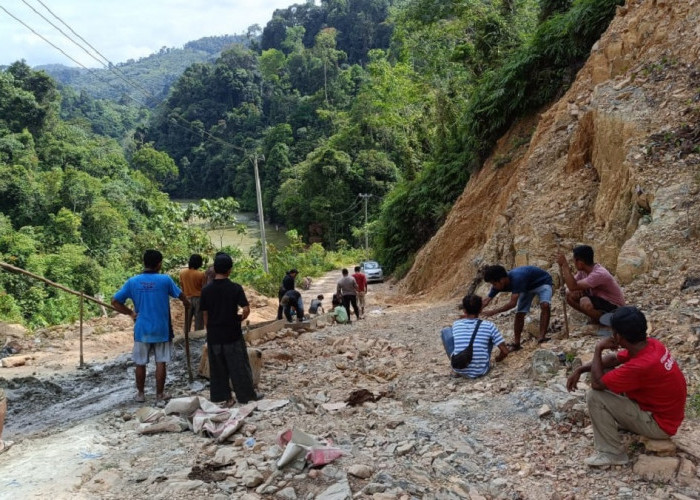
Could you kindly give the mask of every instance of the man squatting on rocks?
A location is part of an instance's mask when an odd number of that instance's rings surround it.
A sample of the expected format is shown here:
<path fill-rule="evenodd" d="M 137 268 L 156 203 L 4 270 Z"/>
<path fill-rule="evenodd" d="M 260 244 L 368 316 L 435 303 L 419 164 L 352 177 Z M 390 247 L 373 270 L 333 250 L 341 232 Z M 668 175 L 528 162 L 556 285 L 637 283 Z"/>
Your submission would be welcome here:
<path fill-rule="evenodd" d="M 143 257 L 144 269 L 142 273 L 129 279 L 113 297 L 111 304 L 118 312 L 128 315 L 134 320 L 134 343 L 132 358 L 136 365 L 135 374 L 137 390 L 136 402 L 145 402 L 144 388 L 146 375 L 146 367 L 153 353 L 156 365 L 156 399 L 159 403 L 170 398 L 164 391 L 166 376 L 166 363 L 171 361 L 172 337 L 169 297 L 179 298 L 187 310 L 191 304 L 169 275 L 159 274 L 162 264 L 162 254 L 156 250 L 146 250 Z M 131 299 L 134 306 L 133 311 L 125 305 L 126 299 Z"/>
<path fill-rule="evenodd" d="M 483 316 L 489 317 L 502 312 L 508 311 L 517 306 L 514 324 L 514 342 L 506 346 L 512 351 L 517 351 L 521 349 L 521 337 L 524 326 L 525 318 L 530 309 L 533 298 L 538 295 L 540 305 L 540 331 L 538 343 L 542 343 L 550 340 L 546 335 L 549 325 L 553 282 L 549 273 L 535 266 L 527 266 L 517 267 L 508 272 L 500 265 L 486 266 L 483 280 L 493 285 L 487 297 L 482 303 L 485 308 L 499 292 L 511 292 L 511 297 L 508 303 L 498 308 L 482 312 Z"/>
<path fill-rule="evenodd" d="M 287 292 L 295 289 L 295 282 L 298 271 L 295 269 L 291 269 L 285 274 L 278 292 L 279 306 L 278 304 L 277 320 L 281 320 L 283 317 L 283 313 L 284 307 L 282 304 L 282 299 Z"/>
<path fill-rule="evenodd" d="M 358 321 L 360 318 L 360 314 L 357 303 L 357 297 L 358 285 L 354 278 L 350 276 L 348 270 L 344 268 L 341 272 L 342 278 L 337 283 L 337 295 L 341 295 L 343 305 L 345 308 L 348 315 L 348 323 L 351 323 L 350 318 L 350 307 L 351 303 L 357 319 Z"/>
<path fill-rule="evenodd" d="M 497 346 L 500 351 L 496 358 L 497 363 L 505 359 L 509 352 L 504 340 L 494 323 L 487 321 L 479 321 L 478 317 L 482 309 L 482 298 L 477 295 L 466 295 L 462 301 L 461 308 L 465 313 L 449 327 L 443 328 L 441 334 L 443 346 L 449 358 L 467 348 L 470 342 L 475 329 L 478 324 L 478 329 L 474 338 L 473 347 L 473 355 L 471 363 L 464 369 L 452 369 L 454 373 L 464 377 L 477 378 L 487 374 L 491 367 L 490 359 L 493 347 Z"/>
<path fill-rule="evenodd" d="M 202 330 L 204 326 L 202 313 L 199 306 L 201 291 L 206 282 L 205 273 L 199 270 L 203 264 L 203 259 L 201 255 L 197 254 L 192 254 L 189 259 L 188 268 L 180 271 L 180 283 L 185 294 L 190 302 L 190 308 L 186 311 L 185 326 L 185 333 L 189 333 L 192 325 L 194 319 L 195 330 Z"/>
<path fill-rule="evenodd" d="M 597 453 L 584 461 L 588 466 L 597 467 L 627 464 L 628 458 L 618 432 L 618 427 L 652 439 L 666 439 L 675 434 L 683 419 L 687 392 L 686 381 L 678 365 L 666 347 L 654 338 L 646 338 L 647 323 L 644 314 L 633 306 L 624 306 L 600 317 L 600 323 L 612 327 L 612 336 L 598 342 L 591 362 L 576 369 L 567 380 L 568 391 L 574 391 L 582 373 L 591 372 L 591 389 L 587 393 L 586 398 L 594 433 L 594 447 Z M 616 351 L 619 347 L 623 349 L 615 353 L 603 355 L 606 350 Z"/>
<path fill-rule="evenodd" d="M 7 401 L 4 389 L 0 388 L 0 454 L 8 450 L 10 446 L 14 443 L 10 441 L 2 441 L 2 434 L 4 425 L 5 417 L 7 410 Z"/>
<path fill-rule="evenodd" d="M 571 273 L 568 261 L 563 254 L 558 256 L 557 260 L 567 287 L 566 300 L 571 307 L 588 316 L 593 324 L 597 324 L 603 314 L 613 311 L 617 308 L 625 305 L 624 293 L 615 279 L 608 270 L 598 263 L 594 263 L 594 252 L 591 246 L 584 245 L 573 248 L 573 261 L 577 272 L 575 276 Z"/>
<path fill-rule="evenodd" d="M 280 302 L 280 306 L 283 307 L 284 316 L 288 322 L 292 322 L 292 318 L 291 309 L 294 309 L 297 318 L 297 322 L 302 322 L 304 317 L 304 311 L 301 293 L 296 290 L 288 290 L 283 296 Z"/>
<path fill-rule="evenodd" d="M 207 332 L 208 355 L 210 372 L 210 398 L 212 402 L 225 402 L 230 408 L 235 402 L 231 393 L 231 384 L 237 400 L 242 404 L 262 399 L 263 395 L 255 392 L 252 371 L 249 361 L 246 344 L 242 332 L 241 323 L 250 315 L 250 308 L 244 290 L 240 284 L 232 282 L 229 278 L 233 264 L 231 257 L 226 254 L 219 254 L 214 261 L 215 279 L 202 290 L 200 306 L 203 314 Z M 237 313 L 240 307 L 241 314 Z"/>

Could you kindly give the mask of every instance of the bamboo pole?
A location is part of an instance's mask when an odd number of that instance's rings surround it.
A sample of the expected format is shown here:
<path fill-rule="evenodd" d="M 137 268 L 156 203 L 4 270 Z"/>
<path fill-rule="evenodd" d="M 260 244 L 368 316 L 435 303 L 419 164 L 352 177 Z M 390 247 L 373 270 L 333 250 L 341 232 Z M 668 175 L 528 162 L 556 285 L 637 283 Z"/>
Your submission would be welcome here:
<path fill-rule="evenodd" d="M 43 282 L 51 286 L 80 297 L 84 297 L 86 299 L 102 306 L 116 311 L 116 309 L 110 304 L 101 301 L 93 297 L 71 289 L 40 276 L 20 268 L 11 265 L 4 262 L 0 262 L 0 267 L 8 271 L 28 276 L 32 278 Z"/>
<path fill-rule="evenodd" d="M 82 369 L 84 368 L 84 362 L 83 339 L 83 329 L 84 307 L 84 297 L 85 297 L 84 293 L 80 293 L 80 324 L 79 328 L 80 336 L 80 361 L 79 368 Z"/>

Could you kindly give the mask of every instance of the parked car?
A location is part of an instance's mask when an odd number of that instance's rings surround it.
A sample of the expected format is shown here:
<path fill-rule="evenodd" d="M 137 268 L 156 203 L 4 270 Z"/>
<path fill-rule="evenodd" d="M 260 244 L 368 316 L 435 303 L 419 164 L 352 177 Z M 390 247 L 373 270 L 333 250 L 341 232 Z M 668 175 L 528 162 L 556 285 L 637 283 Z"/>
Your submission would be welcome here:
<path fill-rule="evenodd" d="M 384 280 L 383 272 L 381 266 L 375 261 L 365 261 L 360 263 L 361 272 L 363 272 L 367 277 L 368 283 L 377 282 L 383 282 Z"/>

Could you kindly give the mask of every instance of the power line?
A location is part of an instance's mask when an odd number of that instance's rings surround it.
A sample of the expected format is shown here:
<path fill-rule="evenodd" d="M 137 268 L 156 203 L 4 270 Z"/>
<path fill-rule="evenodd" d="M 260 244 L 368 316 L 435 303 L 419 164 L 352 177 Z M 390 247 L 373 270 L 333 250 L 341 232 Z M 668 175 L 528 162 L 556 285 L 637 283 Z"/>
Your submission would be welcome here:
<path fill-rule="evenodd" d="M 86 70 L 108 85 L 114 86 L 112 82 L 101 77 L 98 71 L 86 66 L 71 56 L 58 46 L 39 33 L 29 25 L 0 5 L 0 8 L 11 17 L 73 62 Z M 240 151 L 247 152 L 245 149 L 215 136 L 205 129 L 198 130 L 192 127 L 190 123 L 184 118 L 177 114 L 172 114 L 171 117 L 184 123 L 186 125 L 182 125 L 173 120 L 170 123 L 182 129 L 197 135 L 201 134 L 214 141 Z M 130 86 L 138 91 L 147 98 L 152 98 L 154 95 L 139 85 L 131 81 L 128 77 L 124 77 L 117 75 Z M 96 50 L 92 45 L 79 35 L 62 20 L 60 21 L 67 26 L 69 30 L 75 34 L 109 63 L 108 69 L 113 72 L 114 64 L 108 59 Z M 85 48 L 72 39 L 42 15 L 29 5 L 38 14 L 83 50 L 87 52 Z M 146 104 L 136 99 L 127 92 L 125 96 L 144 108 Z M 61 20 L 39 0 L 38 1 L 58 19 Z M 98 60 L 101 64 L 105 64 Z"/>
<path fill-rule="evenodd" d="M 25 0 L 21 0 L 27 5 L 36 13 L 50 24 L 68 39 L 88 54 L 92 58 L 118 76 L 132 86 L 136 86 L 143 91 L 150 97 L 155 97 L 145 87 L 141 86 L 139 82 L 132 80 L 125 74 L 104 55 L 74 30 L 61 18 L 57 15 L 45 4 L 40 0 L 35 0 L 40 4 L 55 18 L 59 21 L 72 33 L 89 47 L 104 60 L 107 64 L 97 58 L 81 45 L 73 39 L 40 13 L 31 5 Z"/>

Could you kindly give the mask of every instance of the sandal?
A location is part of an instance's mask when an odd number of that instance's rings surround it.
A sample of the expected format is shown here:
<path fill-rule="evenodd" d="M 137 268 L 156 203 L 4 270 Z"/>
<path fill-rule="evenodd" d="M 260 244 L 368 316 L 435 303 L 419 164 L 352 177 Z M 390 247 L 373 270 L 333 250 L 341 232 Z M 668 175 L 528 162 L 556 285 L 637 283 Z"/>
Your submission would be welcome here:
<path fill-rule="evenodd" d="M 511 353 L 512 352 L 518 351 L 522 349 L 522 345 L 513 343 L 509 343 L 505 345 Z"/>
<path fill-rule="evenodd" d="M 537 340 L 537 343 L 540 344 L 550 341 L 552 339 L 549 337 L 544 337 Z"/>
<path fill-rule="evenodd" d="M 161 401 L 165 402 L 169 401 L 172 397 L 170 393 L 164 392 L 164 393 L 156 395 L 156 401 Z"/>
<path fill-rule="evenodd" d="M 137 393 L 135 397 L 134 396 L 134 401 L 138 403 L 144 403 L 146 400 L 145 394 L 141 393 Z"/>

